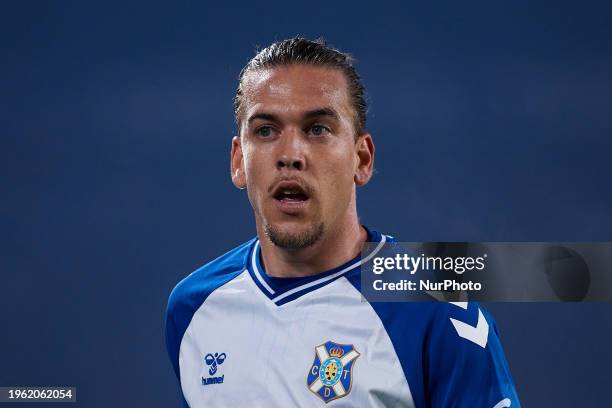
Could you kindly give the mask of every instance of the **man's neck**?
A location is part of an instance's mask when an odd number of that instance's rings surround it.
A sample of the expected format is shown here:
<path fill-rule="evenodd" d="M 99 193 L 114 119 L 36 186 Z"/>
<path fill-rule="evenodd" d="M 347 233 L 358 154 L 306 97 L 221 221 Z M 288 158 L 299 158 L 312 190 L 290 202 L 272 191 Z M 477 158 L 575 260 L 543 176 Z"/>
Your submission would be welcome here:
<path fill-rule="evenodd" d="M 286 250 L 275 245 L 264 235 L 259 235 L 262 254 L 262 259 L 267 275 L 274 277 L 302 277 L 311 276 L 332 269 L 349 261 L 358 255 L 367 239 L 367 231 L 356 221 L 343 228 L 327 231 L 323 235 L 316 243 L 309 247 L 298 250 Z"/>

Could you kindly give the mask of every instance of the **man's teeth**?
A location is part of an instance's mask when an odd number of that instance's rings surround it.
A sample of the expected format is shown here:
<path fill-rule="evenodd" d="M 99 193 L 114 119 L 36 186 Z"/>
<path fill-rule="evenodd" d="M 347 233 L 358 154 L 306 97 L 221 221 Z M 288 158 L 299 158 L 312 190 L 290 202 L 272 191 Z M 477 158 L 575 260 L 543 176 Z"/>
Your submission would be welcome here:
<path fill-rule="evenodd" d="M 307 199 L 307 196 L 302 192 L 298 190 L 283 190 L 280 194 L 278 198 L 282 200 L 288 200 L 303 201 Z"/>

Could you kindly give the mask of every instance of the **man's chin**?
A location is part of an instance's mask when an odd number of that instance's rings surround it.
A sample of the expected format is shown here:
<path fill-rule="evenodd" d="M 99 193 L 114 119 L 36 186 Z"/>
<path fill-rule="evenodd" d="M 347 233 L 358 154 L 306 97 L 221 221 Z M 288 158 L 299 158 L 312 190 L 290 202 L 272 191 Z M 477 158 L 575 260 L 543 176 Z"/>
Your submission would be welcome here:
<path fill-rule="evenodd" d="M 322 223 L 305 226 L 295 226 L 285 225 L 267 224 L 263 227 L 266 235 L 274 245 L 287 250 L 296 250 L 308 248 L 316 243 L 322 236 L 325 229 L 323 223 Z"/>

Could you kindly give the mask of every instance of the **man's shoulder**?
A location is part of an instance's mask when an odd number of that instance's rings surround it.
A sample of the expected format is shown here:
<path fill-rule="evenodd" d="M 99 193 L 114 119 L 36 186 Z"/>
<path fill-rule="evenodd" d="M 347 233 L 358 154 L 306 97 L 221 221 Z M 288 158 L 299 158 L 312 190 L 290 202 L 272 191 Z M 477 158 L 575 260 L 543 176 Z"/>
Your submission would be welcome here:
<path fill-rule="evenodd" d="M 178 283 L 171 292 L 168 302 L 168 311 L 172 312 L 179 308 L 186 307 L 193 310 L 200 306 L 211 293 L 243 272 L 246 268 L 248 255 L 256 239 L 254 238 L 225 253 L 197 269 Z"/>
<path fill-rule="evenodd" d="M 388 302 L 369 302 L 370 306 L 377 315 L 392 341 L 403 343 L 420 342 L 426 338 L 430 340 L 436 337 L 440 342 L 451 344 L 459 340 L 472 330 L 481 340 L 475 342 L 482 347 L 485 347 L 490 325 L 492 330 L 496 333 L 496 324 L 492 315 L 477 301 L 452 302 L 439 299 L 431 294 L 423 292 L 414 294 L 404 301 Z M 360 290 L 360 272 L 358 271 L 347 277 L 354 287 Z"/>
<path fill-rule="evenodd" d="M 370 305 L 374 310 L 387 328 L 390 326 L 396 329 L 401 333 L 411 332 L 415 334 L 420 333 L 431 333 L 432 331 L 443 330 L 448 326 L 453 319 L 465 320 L 476 323 L 479 311 L 484 312 L 487 318 L 490 318 L 490 314 L 483 309 L 478 302 L 453 302 L 439 301 L 425 294 L 421 296 L 407 301 L 391 302 L 371 302 Z"/>

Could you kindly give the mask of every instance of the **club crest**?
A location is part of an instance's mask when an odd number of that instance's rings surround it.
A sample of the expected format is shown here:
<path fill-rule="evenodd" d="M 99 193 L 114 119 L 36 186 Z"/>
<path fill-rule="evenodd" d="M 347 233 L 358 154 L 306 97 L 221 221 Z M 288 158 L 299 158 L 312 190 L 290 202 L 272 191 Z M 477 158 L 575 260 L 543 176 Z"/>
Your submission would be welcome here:
<path fill-rule="evenodd" d="M 328 340 L 327 342 L 315 347 L 315 352 L 314 361 L 310 369 L 307 380 L 308 388 L 322 399 L 326 403 L 349 394 L 352 386 L 352 369 L 356 360 L 360 354 L 353 345 L 339 344 Z"/>

